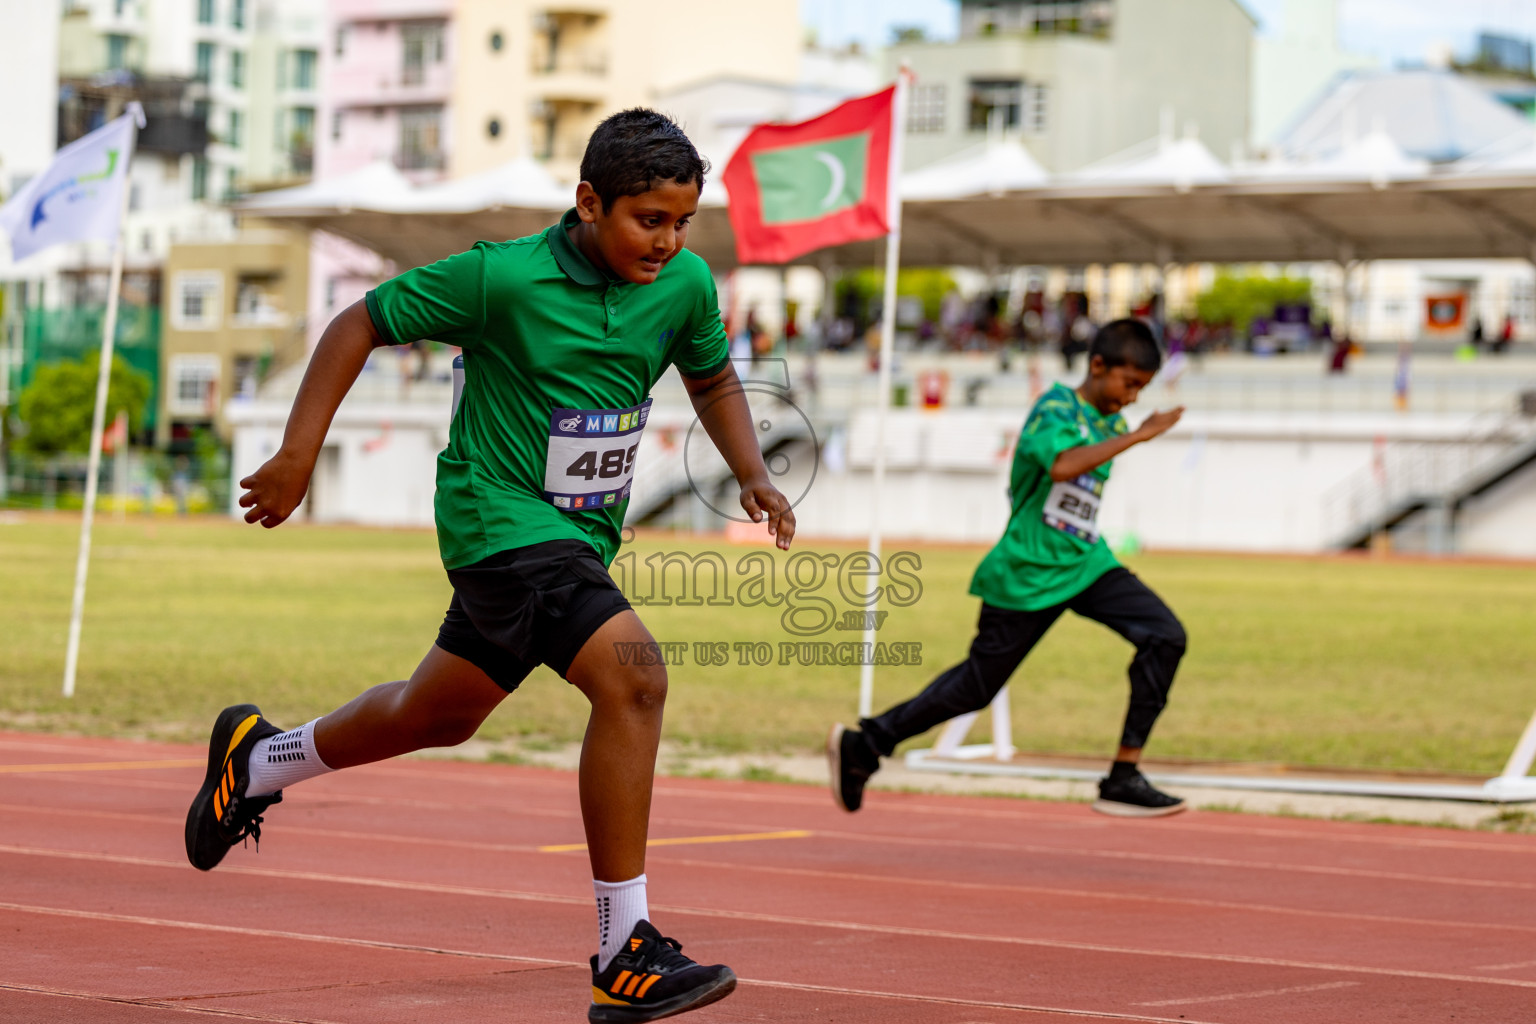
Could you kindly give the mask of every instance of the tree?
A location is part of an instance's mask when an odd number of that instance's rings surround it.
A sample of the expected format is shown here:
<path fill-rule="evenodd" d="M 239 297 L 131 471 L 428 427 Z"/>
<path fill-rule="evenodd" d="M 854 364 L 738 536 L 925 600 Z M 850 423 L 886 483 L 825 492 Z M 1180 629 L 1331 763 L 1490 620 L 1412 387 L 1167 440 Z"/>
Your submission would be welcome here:
<path fill-rule="evenodd" d="M 1285 277 L 1274 278 L 1257 275 L 1238 276 L 1220 272 L 1209 289 L 1196 298 L 1197 315 L 1202 322 L 1214 325 L 1227 324 L 1240 334 L 1246 332 L 1253 319 L 1273 316 L 1276 305 L 1311 302 L 1310 280 Z"/>
<path fill-rule="evenodd" d="M 20 394 L 16 409 L 21 428 L 14 440 L 15 451 L 43 455 L 88 451 L 99 367 L 99 353 L 77 361 L 60 362 L 39 367 L 33 381 Z M 130 437 L 141 429 L 151 390 L 150 379 L 119 358 L 114 358 L 110 374 L 106 421 L 109 425 L 121 410 L 128 413 Z"/>

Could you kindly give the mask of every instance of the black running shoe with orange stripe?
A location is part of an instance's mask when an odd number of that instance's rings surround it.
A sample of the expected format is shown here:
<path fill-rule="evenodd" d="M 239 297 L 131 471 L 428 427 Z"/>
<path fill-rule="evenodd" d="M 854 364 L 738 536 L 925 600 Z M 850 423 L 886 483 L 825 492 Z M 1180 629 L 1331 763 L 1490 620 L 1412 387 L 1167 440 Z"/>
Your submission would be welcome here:
<path fill-rule="evenodd" d="M 262 717 L 256 705 L 243 704 L 226 708 L 217 718 L 211 733 L 207 771 L 204 782 L 189 810 L 185 827 L 186 853 L 193 866 L 204 871 L 214 868 L 234 844 L 249 836 L 259 842 L 263 811 L 282 799 L 281 791 L 261 797 L 246 797 L 245 792 L 249 782 L 249 761 L 252 750 L 259 740 L 283 732 Z"/>
<path fill-rule="evenodd" d="M 681 953 L 681 943 L 661 935 L 648 921 L 642 920 L 633 928 L 624 951 L 614 956 L 605 970 L 598 972 L 598 957 L 592 957 L 593 992 L 587 1018 L 591 1024 L 652 1021 L 693 1010 L 723 999 L 735 989 L 737 979 L 731 969 L 723 965 L 702 966 Z"/>

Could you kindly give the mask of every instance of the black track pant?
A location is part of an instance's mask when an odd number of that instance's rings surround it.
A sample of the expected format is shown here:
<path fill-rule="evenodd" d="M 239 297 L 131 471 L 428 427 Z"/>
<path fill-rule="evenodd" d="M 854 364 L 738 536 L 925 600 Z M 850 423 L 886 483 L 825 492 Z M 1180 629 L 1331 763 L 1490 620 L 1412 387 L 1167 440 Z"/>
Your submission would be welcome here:
<path fill-rule="evenodd" d="M 860 724 L 884 756 L 890 756 L 898 743 L 954 718 L 986 707 L 1025 657 L 1066 610 L 1108 626 L 1135 646 L 1136 652 L 1128 671 L 1131 695 L 1120 744 L 1134 749 L 1143 747 L 1160 712 L 1165 707 L 1176 669 L 1188 645 L 1183 627 L 1163 601 L 1128 570 L 1116 566 L 1068 602 L 1033 612 L 1006 610 L 982 603 L 978 626 L 967 660 L 945 671 L 914 698 Z"/>

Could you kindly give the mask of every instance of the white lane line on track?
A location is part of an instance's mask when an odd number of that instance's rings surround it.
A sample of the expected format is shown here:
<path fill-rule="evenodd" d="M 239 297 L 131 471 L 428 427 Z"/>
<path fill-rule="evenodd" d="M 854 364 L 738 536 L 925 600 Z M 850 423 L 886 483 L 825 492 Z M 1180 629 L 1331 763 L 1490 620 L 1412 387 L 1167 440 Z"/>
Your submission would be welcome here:
<path fill-rule="evenodd" d="M 1318 992 L 1359 986 L 1360 982 L 1345 981 L 1324 984 L 1300 986 L 1209 996 L 1199 996 L 1143 1002 L 1139 1002 L 1134 1005 L 1150 1007 L 1179 1006 L 1236 1000 Z"/>
<path fill-rule="evenodd" d="M 1536 981 L 1482 977 L 1442 972 L 1294 960 L 1280 958 L 1131 947 L 1048 938 L 1028 938 L 905 926 L 889 926 L 722 909 L 656 904 L 652 908 L 675 914 L 898 937 L 920 937 L 967 942 L 1192 961 L 1263 966 L 1376 976 L 1462 982 L 1471 984 L 1536 989 Z M 221 866 L 221 873 L 280 880 L 354 886 L 434 894 L 590 907 L 590 897 L 574 897 L 545 893 L 383 879 L 303 871 L 291 871 Z M 172 869 L 184 872 L 187 866 L 181 862 L 0 845 L 0 853 Z"/>
<path fill-rule="evenodd" d="M 1484 971 L 1495 971 L 1514 970 L 1532 967 L 1536 967 L 1536 960 L 1528 960 L 1519 962 L 1482 966 L 1472 969 Z"/>
<path fill-rule="evenodd" d="M 536 963 L 540 965 L 590 969 L 586 963 L 384 942 L 307 933 L 214 925 L 167 919 L 1 903 L 0 910 L 161 927 L 236 934 L 248 937 L 271 937 L 291 940 L 511 962 Z M 1172 1024 L 1210 1024 L 1185 1018 L 1169 1018 L 1105 1011 L 965 999 L 770 980 L 743 978 L 742 983 L 770 988 L 882 999 L 1053 1014 L 1095 1019 Z M 27 991 L 86 999 L 99 999 L 172 1009 L 187 1009 L 261 1020 L 287 1020 L 279 1018 L 213 1008 L 188 1006 L 180 1000 L 131 998 L 0 983 L 0 990 Z"/>
<path fill-rule="evenodd" d="M 974 882 L 837 871 L 724 861 L 706 861 L 674 856 L 658 851 L 647 855 L 648 863 L 667 864 L 690 868 L 753 872 L 788 876 L 866 882 L 881 886 L 906 885 L 979 892 L 1012 892 L 1027 895 L 1061 896 L 1122 904 L 1136 902 L 1196 907 L 1411 926 L 1523 932 L 1536 932 L 1536 925 L 1488 923 L 1311 909 L 1186 897 L 1171 897 L 990 882 Z"/>
<path fill-rule="evenodd" d="M 857 842 L 1030 854 L 1064 858 L 1092 857 L 1113 860 L 1128 860 L 1143 864 L 1149 862 L 1232 869 L 1247 872 L 1262 871 L 1283 872 L 1495 890 L 1506 889 L 1536 892 L 1536 882 L 1431 875 L 1316 865 L 1154 853 L 1142 850 L 1110 850 L 1093 847 L 1049 846 L 975 840 L 951 839 L 815 829 L 821 838 Z M 721 827 L 760 828 L 756 825 L 690 821 L 662 815 L 653 815 L 652 824 L 686 824 L 712 828 Z M 462 810 L 461 806 L 418 801 L 417 806 Z M 379 799 L 378 802 L 411 807 L 412 801 Z M 570 814 L 542 812 L 544 816 L 565 818 L 577 814 L 573 810 Z M 66 811 L 70 814 L 83 815 L 112 812 Z M 48 812 L 35 808 L 26 808 L 41 813 Z"/>
<path fill-rule="evenodd" d="M 473 951 L 369 939 L 337 937 L 319 934 L 228 925 L 63 908 L 0 902 L 0 911 L 6 911 L 91 920 L 239 935 L 250 938 L 270 938 L 379 949 L 388 951 L 452 956 L 551 966 L 591 967 L 584 962 Z"/>
<path fill-rule="evenodd" d="M 776 875 L 854 881 L 882 886 L 908 885 L 964 891 L 1002 891 L 1030 895 L 1058 896 L 1116 903 L 1136 902 L 1227 910 L 1420 927 L 1536 933 L 1536 925 L 1503 924 L 1312 909 L 1242 902 L 1075 889 L 990 882 L 972 882 L 893 875 L 833 871 L 725 861 L 704 861 L 668 855 L 658 850 L 647 854 L 651 862 L 727 872 L 742 871 Z M 410 846 L 442 847 L 496 853 L 539 853 L 541 848 L 530 844 L 492 843 L 319 828 L 305 826 L 304 835 Z M 89 815 L 105 819 L 160 823 L 163 819 L 154 815 L 119 812 L 91 811 Z M 29 806 L 0 804 L 0 811 L 29 812 L 47 815 L 74 816 L 80 813 L 64 808 L 38 808 Z M 684 824 L 672 820 L 657 818 L 657 824 Z M 1480 970 L 1513 968 L 1473 968 Z"/>
<path fill-rule="evenodd" d="M 1330 834 L 1322 828 L 1281 829 L 1211 823 L 1183 816 L 1176 827 L 1180 830 L 1276 839 L 1335 842 L 1387 847 L 1446 848 L 1536 856 L 1536 845 L 1488 837 L 1482 840 L 1350 833 Z M 966 806 L 903 802 L 899 810 L 904 813 L 973 819 L 1009 820 L 1032 825 L 1048 824 L 1096 831 L 1128 826 L 1117 821 L 971 806 L 972 801 L 986 798 L 965 794 L 943 794 L 968 798 Z M 419 758 L 413 763 L 375 764 L 351 770 L 355 775 L 364 773 L 438 780 L 460 762 Z M 455 782 L 464 782 L 498 788 L 514 788 L 528 786 L 574 790 L 574 783 L 521 773 L 509 778 L 453 771 Z M 825 799 L 805 797 L 790 793 L 732 792 L 729 799 L 737 802 L 778 804 L 825 809 Z M 657 794 L 694 798 L 708 789 L 681 786 L 665 777 L 653 790 Z M 1344 824 L 1318 819 L 1319 826 L 1340 826 Z M 79 748 L 49 745 L 46 749 L 75 750 Z M 446 769 L 434 769 L 433 763 L 443 765 Z"/>
<path fill-rule="evenodd" d="M 266 1024 L 336 1024 L 321 1018 L 308 1017 L 301 1019 L 243 1011 L 235 1011 L 219 1008 L 170 1003 L 152 1002 L 104 994 L 0 983 L 0 992 L 6 991 L 37 995 L 58 999 L 69 999 L 85 1002 L 98 1002 L 121 1006 L 135 1006 L 202 1016 L 213 1016 L 227 1019 L 260 1021 Z"/>

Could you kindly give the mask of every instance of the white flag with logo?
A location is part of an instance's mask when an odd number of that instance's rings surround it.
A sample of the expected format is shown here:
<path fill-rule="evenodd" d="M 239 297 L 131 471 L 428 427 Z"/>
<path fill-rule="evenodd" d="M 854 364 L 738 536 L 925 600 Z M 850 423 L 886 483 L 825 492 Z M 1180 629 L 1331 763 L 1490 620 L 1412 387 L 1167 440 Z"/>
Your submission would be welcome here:
<path fill-rule="evenodd" d="M 97 239 L 111 241 L 117 239 L 122 197 L 133 147 L 135 120 L 143 116 L 136 108 L 58 151 L 52 163 L 18 190 L 0 209 L 0 227 L 9 235 L 13 259 L 20 260 L 57 243 Z"/>

